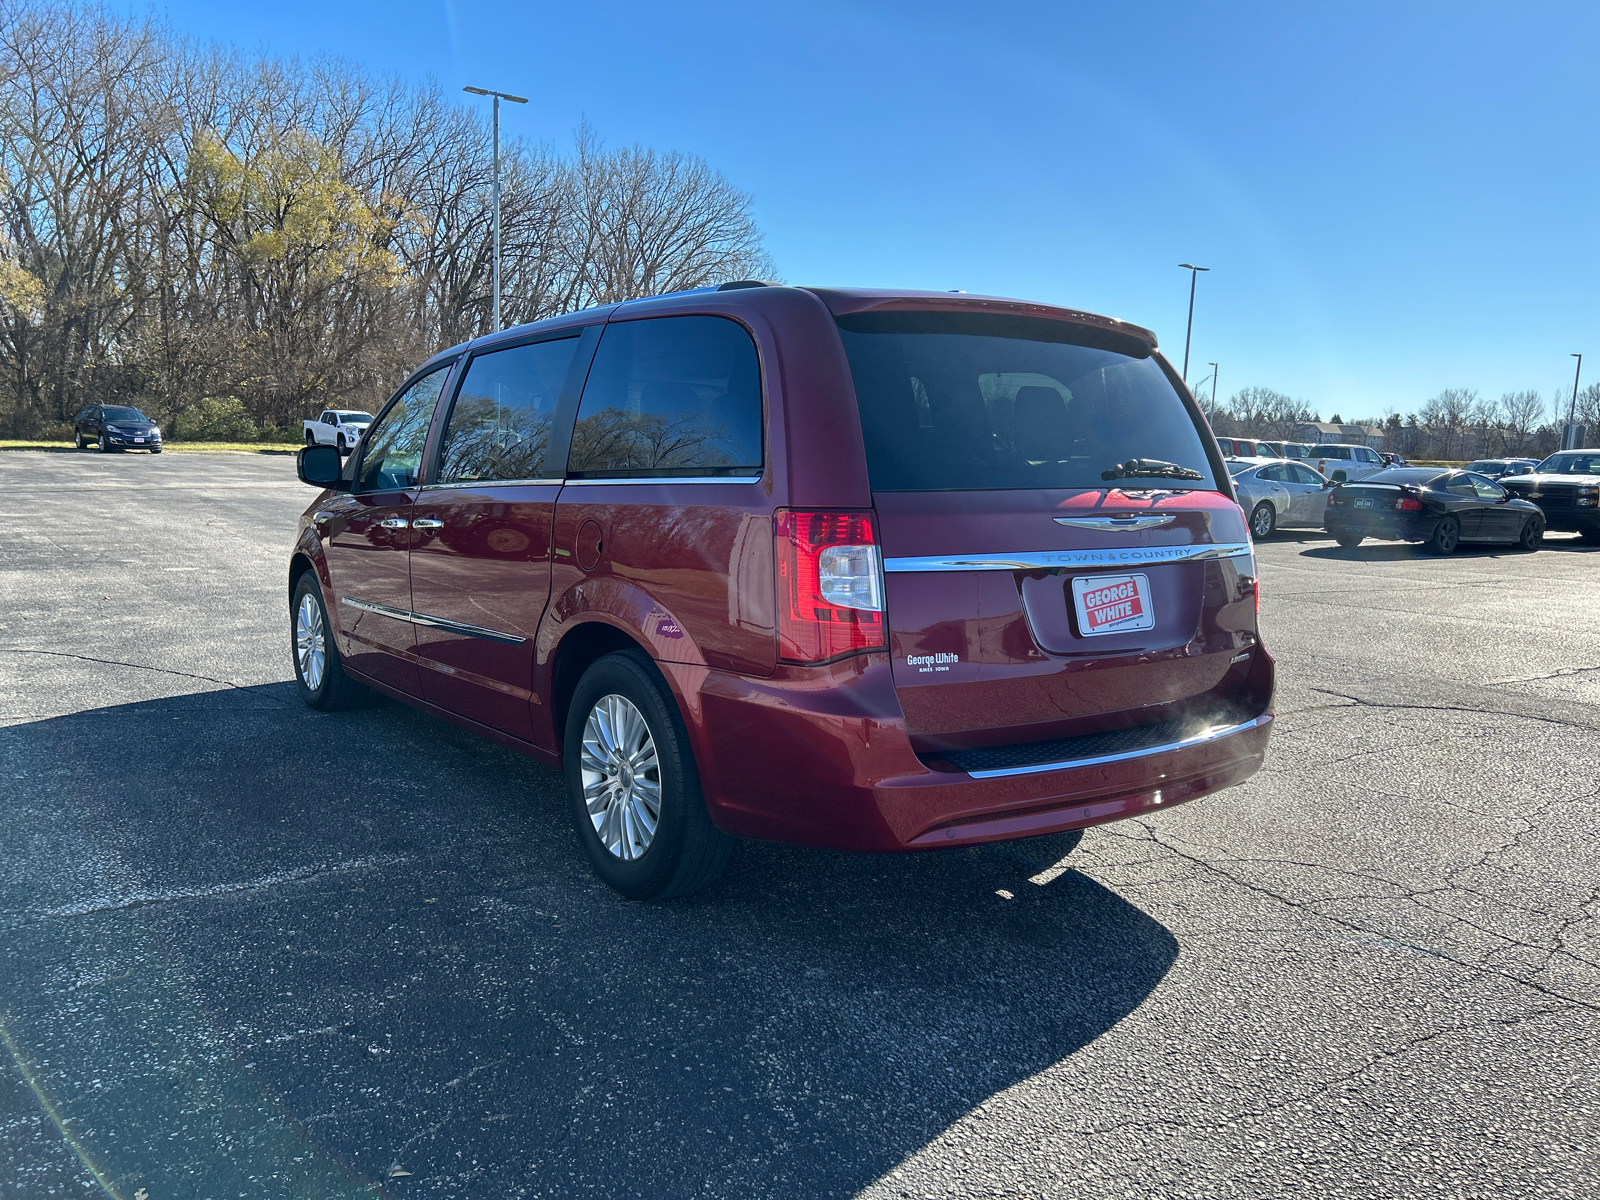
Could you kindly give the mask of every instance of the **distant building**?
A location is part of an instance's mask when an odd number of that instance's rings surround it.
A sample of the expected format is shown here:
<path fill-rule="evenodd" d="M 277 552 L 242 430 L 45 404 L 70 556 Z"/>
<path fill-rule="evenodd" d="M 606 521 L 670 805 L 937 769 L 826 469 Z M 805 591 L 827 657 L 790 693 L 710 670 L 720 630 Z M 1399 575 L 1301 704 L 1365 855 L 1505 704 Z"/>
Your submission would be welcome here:
<path fill-rule="evenodd" d="M 1291 440 L 1321 444 L 1343 444 L 1364 445 L 1374 448 L 1381 448 L 1385 434 L 1381 427 L 1315 422 L 1305 422 L 1296 426 Z"/>

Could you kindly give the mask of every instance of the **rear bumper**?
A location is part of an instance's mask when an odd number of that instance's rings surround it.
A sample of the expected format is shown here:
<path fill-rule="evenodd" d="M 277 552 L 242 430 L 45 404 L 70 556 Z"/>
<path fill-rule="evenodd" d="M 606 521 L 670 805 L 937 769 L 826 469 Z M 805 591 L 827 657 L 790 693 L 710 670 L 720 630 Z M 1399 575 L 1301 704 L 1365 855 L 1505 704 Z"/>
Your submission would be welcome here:
<path fill-rule="evenodd" d="M 935 770 L 914 753 L 898 706 L 886 656 L 866 656 L 824 668 L 761 679 L 662 663 L 683 703 L 709 807 L 717 826 L 736 835 L 843 850 L 910 851 L 1016 839 L 1099 824 L 1172 806 L 1244 781 L 1262 765 L 1273 719 L 1269 708 L 1205 735 L 1121 753 L 999 770 Z M 1251 672 L 1251 694 L 1271 697 L 1273 665 L 1270 656 L 1258 646 Z"/>
<path fill-rule="evenodd" d="M 1325 518 L 1325 530 L 1334 535 L 1348 534 L 1387 540 L 1424 541 L 1429 538 L 1438 520 L 1437 516 L 1425 515 L 1419 518 L 1404 518 L 1390 515 L 1346 514 L 1341 511 L 1338 516 L 1329 513 Z"/>

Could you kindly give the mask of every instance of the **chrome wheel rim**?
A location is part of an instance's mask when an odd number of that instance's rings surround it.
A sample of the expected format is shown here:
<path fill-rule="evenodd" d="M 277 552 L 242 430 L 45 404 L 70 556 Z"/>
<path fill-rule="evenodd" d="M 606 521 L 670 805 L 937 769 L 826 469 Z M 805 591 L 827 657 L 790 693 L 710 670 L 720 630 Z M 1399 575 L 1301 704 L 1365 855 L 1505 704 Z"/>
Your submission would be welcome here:
<path fill-rule="evenodd" d="M 1253 533 L 1256 538 L 1264 538 L 1271 533 L 1273 526 L 1273 515 L 1270 508 L 1264 505 L 1257 508 L 1255 515 Z"/>
<path fill-rule="evenodd" d="M 321 608 L 313 595 L 307 593 L 302 597 L 296 613 L 295 628 L 295 645 L 298 669 L 305 684 L 312 691 L 316 691 L 323 681 L 326 661 L 326 645 L 325 626 Z"/>
<path fill-rule="evenodd" d="M 585 806 L 594 830 L 607 851 L 623 861 L 637 860 L 648 850 L 656 835 L 661 807 L 661 772 L 655 744 L 644 715 L 627 697 L 611 693 L 597 701 L 588 714 L 584 728 L 580 764 Z"/>

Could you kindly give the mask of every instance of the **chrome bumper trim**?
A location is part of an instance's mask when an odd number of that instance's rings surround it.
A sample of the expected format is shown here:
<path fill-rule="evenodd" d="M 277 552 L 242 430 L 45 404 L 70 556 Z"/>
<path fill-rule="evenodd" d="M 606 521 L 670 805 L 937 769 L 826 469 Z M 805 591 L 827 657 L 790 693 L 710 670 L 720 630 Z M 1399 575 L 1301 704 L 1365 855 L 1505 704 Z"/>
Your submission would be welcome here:
<path fill-rule="evenodd" d="M 1143 546 L 1013 554 L 979 554 L 959 557 L 945 556 L 888 558 L 884 562 L 885 572 L 929 572 L 985 570 L 1026 570 L 1060 568 L 1131 566 L 1219 559 L 1252 555 L 1252 545 L 1247 543 L 1234 543 L 1169 546 Z"/>
<path fill-rule="evenodd" d="M 355 609 L 374 613 L 416 625 L 441 629 L 466 636 L 475 637 L 508 645 L 521 645 L 528 641 L 525 637 L 493 630 L 443 618 L 409 611 L 342 596 L 340 603 Z"/>
<path fill-rule="evenodd" d="M 1211 728 L 1190 738 L 1134 751 L 1022 767 L 972 771 L 967 773 L 974 779 L 985 779 L 1032 774 L 1112 763 L 1169 752 L 1212 742 L 1269 724 L 1274 718 L 1269 714 L 1264 714 L 1252 720 L 1236 725 Z"/>

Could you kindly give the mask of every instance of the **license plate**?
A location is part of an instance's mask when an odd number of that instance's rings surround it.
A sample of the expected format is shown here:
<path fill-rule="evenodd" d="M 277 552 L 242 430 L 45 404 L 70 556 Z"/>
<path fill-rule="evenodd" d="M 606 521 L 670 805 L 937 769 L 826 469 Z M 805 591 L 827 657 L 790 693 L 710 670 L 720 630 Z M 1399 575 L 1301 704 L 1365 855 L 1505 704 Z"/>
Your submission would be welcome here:
<path fill-rule="evenodd" d="M 1354 501 L 1354 507 L 1359 508 L 1365 508 L 1369 509 L 1373 507 L 1373 502 L 1369 499 L 1359 499 Z"/>
<path fill-rule="evenodd" d="M 1154 619 L 1147 575 L 1139 574 L 1074 578 L 1071 584 L 1080 632 L 1084 637 L 1149 629 L 1153 627 Z"/>
<path fill-rule="evenodd" d="M 145 439 L 141 437 L 136 437 L 133 441 L 137 444 L 143 444 L 145 441 Z"/>

